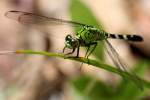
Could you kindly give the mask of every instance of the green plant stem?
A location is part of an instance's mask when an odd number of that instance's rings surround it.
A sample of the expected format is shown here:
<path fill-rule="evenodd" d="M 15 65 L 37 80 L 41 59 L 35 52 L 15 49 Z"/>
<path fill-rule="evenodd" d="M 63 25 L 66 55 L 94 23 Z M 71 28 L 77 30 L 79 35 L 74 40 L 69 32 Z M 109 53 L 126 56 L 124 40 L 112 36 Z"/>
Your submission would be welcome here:
<path fill-rule="evenodd" d="M 95 66 L 96 67 L 101 68 L 108 71 L 112 72 L 119 75 L 123 77 L 125 76 L 129 79 L 132 79 L 131 75 L 132 76 L 130 73 L 124 71 L 120 71 L 120 70 L 114 67 L 103 63 L 99 61 L 94 60 L 85 58 L 86 57 L 78 57 L 78 58 L 73 56 L 65 55 L 66 54 L 55 53 L 40 51 L 25 50 L 17 50 L 16 53 L 19 54 L 29 54 L 29 55 L 33 54 L 40 55 L 44 55 L 50 57 L 58 57 L 60 58 L 72 60 L 84 63 Z M 145 87 L 150 88 L 150 82 L 147 81 L 138 77 L 138 80 L 139 78 L 144 86 Z"/>

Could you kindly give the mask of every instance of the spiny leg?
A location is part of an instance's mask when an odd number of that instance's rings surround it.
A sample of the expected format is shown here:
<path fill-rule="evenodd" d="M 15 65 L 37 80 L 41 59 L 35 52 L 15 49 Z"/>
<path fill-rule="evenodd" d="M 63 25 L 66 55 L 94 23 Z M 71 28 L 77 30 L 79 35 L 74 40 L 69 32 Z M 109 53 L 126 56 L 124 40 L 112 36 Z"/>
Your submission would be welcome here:
<path fill-rule="evenodd" d="M 90 44 L 87 48 L 86 53 L 84 57 L 87 57 L 88 53 L 90 49 Z"/>
<path fill-rule="evenodd" d="M 78 58 L 79 57 L 80 45 L 79 45 L 77 49 L 77 53 L 76 57 Z"/>
<path fill-rule="evenodd" d="M 95 49 L 97 45 L 97 42 L 92 42 L 94 43 L 90 43 L 89 45 L 89 49 L 90 51 L 90 46 L 93 45 L 95 46 L 92 48 L 93 49 L 89 52 L 90 53 L 86 55 L 87 61 L 88 59 L 87 63 L 89 64 L 89 59 L 88 58 L 92 53 Z M 87 52 L 88 52 L 88 51 L 87 50 Z"/>
<path fill-rule="evenodd" d="M 74 53 L 76 48 L 73 48 L 71 52 L 65 54 L 65 55 L 69 55 L 73 53 Z M 63 48 L 63 54 L 65 52 L 66 46 Z"/>
<path fill-rule="evenodd" d="M 72 51 L 67 53 L 66 55 L 69 55 L 74 53 L 75 52 L 75 48 L 73 48 Z"/>
<path fill-rule="evenodd" d="M 94 42 L 89 45 L 94 45 L 94 46 L 87 56 L 87 60 L 89 56 L 90 56 L 97 46 L 97 42 Z"/>
<path fill-rule="evenodd" d="M 90 45 L 89 45 L 86 51 L 86 53 L 84 57 L 86 57 L 90 49 Z M 83 62 L 82 62 L 79 68 L 79 70 L 82 70 Z"/>
<path fill-rule="evenodd" d="M 63 54 L 65 52 L 66 46 L 63 48 Z"/>
<path fill-rule="evenodd" d="M 86 63 L 89 63 L 89 59 L 88 58 L 92 53 L 95 49 L 97 45 L 97 42 L 93 42 L 93 43 L 88 44 L 88 46 L 85 56 L 87 58 L 88 62 Z M 95 45 L 94 46 L 90 52 L 91 45 Z M 80 66 L 80 71 L 82 68 L 83 62 Z"/>
<path fill-rule="evenodd" d="M 69 58 L 78 58 L 79 56 L 80 46 L 78 46 L 77 51 L 77 52 L 76 56 L 73 56 Z M 75 52 L 76 48 L 75 47 L 72 51 L 66 54 L 67 55 L 71 54 Z"/>

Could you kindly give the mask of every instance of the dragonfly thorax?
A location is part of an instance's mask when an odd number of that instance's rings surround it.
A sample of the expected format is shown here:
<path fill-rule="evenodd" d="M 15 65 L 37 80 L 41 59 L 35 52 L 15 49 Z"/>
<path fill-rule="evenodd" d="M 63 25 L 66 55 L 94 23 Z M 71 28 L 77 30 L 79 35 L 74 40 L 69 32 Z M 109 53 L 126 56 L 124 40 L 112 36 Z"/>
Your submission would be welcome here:
<path fill-rule="evenodd" d="M 94 42 L 95 42 L 106 39 L 107 37 L 106 36 L 106 32 L 104 30 L 100 30 L 97 28 L 96 27 L 87 25 L 88 26 L 84 26 L 77 32 L 76 37 L 79 41 L 84 42 L 84 44 L 88 44 Z"/>
<path fill-rule="evenodd" d="M 79 41 L 74 37 L 70 35 L 67 35 L 65 38 L 65 47 L 69 48 L 70 49 L 74 49 L 78 47 L 79 45 Z"/>

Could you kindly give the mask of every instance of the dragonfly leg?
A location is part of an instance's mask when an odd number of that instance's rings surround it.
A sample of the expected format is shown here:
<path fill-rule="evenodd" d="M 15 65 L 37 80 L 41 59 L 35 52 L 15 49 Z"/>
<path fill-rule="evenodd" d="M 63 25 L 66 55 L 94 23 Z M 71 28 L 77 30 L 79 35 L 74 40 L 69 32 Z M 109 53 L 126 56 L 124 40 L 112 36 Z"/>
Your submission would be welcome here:
<path fill-rule="evenodd" d="M 80 47 L 79 45 L 77 49 L 77 54 L 76 56 L 78 59 L 79 55 Z"/>
<path fill-rule="evenodd" d="M 66 54 L 67 55 L 73 54 L 75 52 L 75 48 L 73 48 L 72 51 Z"/>
<path fill-rule="evenodd" d="M 66 54 L 66 55 L 70 55 L 70 54 L 74 53 L 76 48 L 73 48 L 71 52 L 67 53 Z M 63 54 L 65 52 L 66 46 L 63 48 Z"/>
<path fill-rule="evenodd" d="M 90 44 L 87 49 L 86 53 L 84 57 L 86 57 L 89 51 L 90 47 Z M 82 70 L 83 62 L 82 62 L 79 68 L 79 70 Z M 89 61 L 88 60 L 88 62 L 89 62 Z"/>
<path fill-rule="evenodd" d="M 94 42 L 88 45 L 94 45 L 94 46 L 90 52 L 89 53 L 88 55 L 87 53 L 87 60 L 88 58 L 95 49 L 97 45 L 97 42 Z M 90 47 L 89 46 L 89 48 L 90 48 Z"/>
<path fill-rule="evenodd" d="M 63 48 L 63 54 L 65 52 L 66 46 Z"/>
<path fill-rule="evenodd" d="M 90 44 L 87 48 L 86 52 L 85 57 L 87 56 L 90 49 Z"/>
<path fill-rule="evenodd" d="M 90 45 L 94 45 L 94 46 L 87 56 L 88 62 L 89 65 L 89 59 L 88 58 L 92 53 L 95 49 L 97 45 L 97 42 L 95 42 Z"/>

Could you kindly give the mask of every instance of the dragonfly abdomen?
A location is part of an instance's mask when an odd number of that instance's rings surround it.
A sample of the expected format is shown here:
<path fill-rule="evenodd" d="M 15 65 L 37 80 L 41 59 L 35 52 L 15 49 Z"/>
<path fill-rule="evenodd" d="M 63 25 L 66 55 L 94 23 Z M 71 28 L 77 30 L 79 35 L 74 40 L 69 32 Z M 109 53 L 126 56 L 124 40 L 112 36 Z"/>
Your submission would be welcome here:
<path fill-rule="evenodd" d="M 132 41 L 143 41 L 143 38 L 142 37 L 138 35 L 134 35 L 122 34 L 107 34 L 108 39 L 109 38 L 118 39 L 122 39 Z"/>

